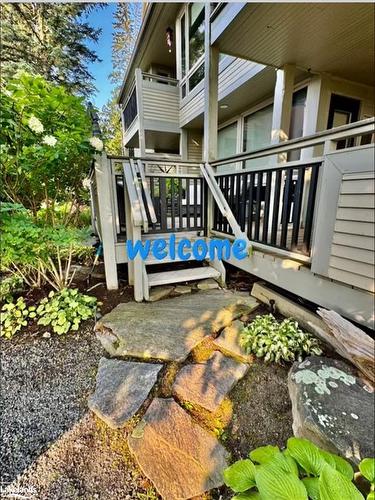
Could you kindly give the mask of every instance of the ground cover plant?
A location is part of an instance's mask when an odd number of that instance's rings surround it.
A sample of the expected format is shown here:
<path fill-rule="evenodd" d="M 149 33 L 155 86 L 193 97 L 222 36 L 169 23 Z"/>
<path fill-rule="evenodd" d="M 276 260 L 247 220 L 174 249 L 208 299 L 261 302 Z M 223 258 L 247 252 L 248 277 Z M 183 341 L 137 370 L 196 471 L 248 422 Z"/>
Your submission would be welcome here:
<path fill-rule="evenodd" d="M 307 355 L 313 354 L 318 355 L 323 353 L 316 338 L 311 335 L 302 331 L 296 321 L 291 318 L 285 319 L 280 322 L 271 314 L 260 316 L 259 314 L 251 323 L 242 330 L 241 335 L 241 344 L 249 354 L 254 354 L 258 357 L 262 358 L 266 361 L 273 361 L 278 362 L 282 361 L 291 362 L 295 360 L 301 360 Z"/>
<path fill-rule="evenodd" d="M 225 484 L 236 493 L 232 500 L 260 499 L 265 500 L 277 499 L 282 500 L 360 500 L 365 498 L 353 482 L 355 472 L 349 462 L 338 456 L 321 449 L 308 440 L 293 437 L 288 440 L 286 449 L 282 451 L 276 446 L 265 446 L 256 449 L 249 453 L 249 458 L 237 461 L 223 472 Z M 360 472 L 369 482 L 367 500 L 374 500 L 374 459 L 367 458 L 363 460 L 359 466 Z"/>

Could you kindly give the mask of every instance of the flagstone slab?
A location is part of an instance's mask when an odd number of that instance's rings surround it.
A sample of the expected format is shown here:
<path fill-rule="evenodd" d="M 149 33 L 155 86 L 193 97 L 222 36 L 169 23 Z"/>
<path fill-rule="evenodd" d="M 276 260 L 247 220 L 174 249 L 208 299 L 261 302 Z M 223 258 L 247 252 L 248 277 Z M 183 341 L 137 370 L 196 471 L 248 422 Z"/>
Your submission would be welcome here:
<path fill-rule="evenodd" d="M 238 381 L 245 375 L 249 368 L 249 365 L 237 362 L 233 359 L 229 358 L 218 352 L 214 352 L 212 356 L 204 363 L 185 365 L 177 375 L 173 388 L 173 392 L 176 397 L 181 400 L 196 404 L 212 412 L 215 412 L 225 397 Z"/>
<path fill-rule="evenodd" d="M 215 437 L 202 428 L 172 399 L 154 399 L 141 421 L 128 439 L 129 446 L 144 474 L 150 479 L 161 496 L 167 500 L 184 500 L 200 495 L 211 489 L 219 487 L 223 484 L 222 472 L 227 466 L 227 452 Z"/>
<path fill-rule="evenodd" d="M 214 335 L 237 318 L 249 312 L 257 301 L 247 294 L 235 293 L 223 290 L 212 290 L 164 300 L 160 302 L 144 303 L 131 302 L 120 304 L 98 322 L 96 326 L 97 335 L 104 347 L 111 356 L 121 357 L 128 356 L 146 359 L 156 359 L 170 361 L 183 361 L 194 347 L 208 335 Z"/>
<path fill-rule="evenodd" d="M 96 388 L 94 394 L 89 398 L 88 403 L 89 408 L 93 411 L 106 423 L 113 429 L 119 428 L 125 425 L 128 420 L 133 417 L 147 398 L 157 379 L 158 374 L 163 365 L 158 364 L 131 362 L 117 359 L 111 359 L 101 358 L 99 365 L 96 382 Z"/>
<path fill-rule="evenodd" d="M 213 345 L 221 350 L 225 353 L 241 361 L 249 363 L 253 361 L 253 356 L 246 353 L 245 349 L 241 346 L 240 341 L 241 332 L 245 325 L 240 321 L 236 319 L 230 326 L 226 327 L 220 335 L 213 341 Z M 255 304 L 253 310 L 255 310 L 258 306 L 258 304 Z"/>

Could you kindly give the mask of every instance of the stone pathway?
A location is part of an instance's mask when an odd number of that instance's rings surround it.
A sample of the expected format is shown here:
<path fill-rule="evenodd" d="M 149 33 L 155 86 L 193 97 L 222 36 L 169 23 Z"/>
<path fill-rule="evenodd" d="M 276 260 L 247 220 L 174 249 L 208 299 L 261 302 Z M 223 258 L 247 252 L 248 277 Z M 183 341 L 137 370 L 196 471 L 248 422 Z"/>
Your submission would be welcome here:
<path fill-rule="evenodd" d="M 251 313 L 258 305 L 257 301 L 246 294 L 237 293 L 221 290 L 208 290 L 158 302 L 121 304 L 101 319 L 96 328 L 97 334 L 108 354 L 116 359 L 101 359 L 99 367 L 96 390 L 89 400 L 89 407 L 111 427 L 121 427 L 136 414 L 149 397 L 151 390 L 156 395 L 128 440 L 129 446 L 144 474 L 151 480 L 162 497 L 167 500 L 188 499 L 202 494 L 223 484 L 222 472 L 227 465 L 227 452 L 214 435 L 197 423 L 179 403 L 189 403 L 214 413 L 227 394 L 250 368 L 251 358 L 242 352 L 237 342 L 242 323 L 237 319 Z M 179 367 L 172 388 L 174 399 L 157 397 L 158 389 L 162 384 L 162 362 Z M 211 344 L 219 350 L 213 351 L 205 363 L 184 362 L 192 350 L 207 337 L 214 339 L 220 334 Z M 128 361 L 130 357 L 140 361 Z"/>

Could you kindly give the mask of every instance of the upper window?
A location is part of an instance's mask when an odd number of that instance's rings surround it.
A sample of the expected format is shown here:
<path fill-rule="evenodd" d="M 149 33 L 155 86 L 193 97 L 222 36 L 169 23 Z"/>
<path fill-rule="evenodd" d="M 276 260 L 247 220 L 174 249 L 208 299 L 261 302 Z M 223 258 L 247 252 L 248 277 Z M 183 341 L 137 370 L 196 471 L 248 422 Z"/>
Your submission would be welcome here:
<path fill-rule="evenodd" d="M 243 151 L 249 151 L 254 150 L 270 144 L 272 131 L 272 123 L 273 105 L 270 105 L 245 117 L 244 124 L 244 138 Z"/>
<path fill-rule="evenodd" d="M 204 45 L 205 3 L 187 3 L 184 7 L 179 19 L 178 24 L 180 37 L 179 44 L 180 49 L 177 64 L 180 81 L 182 99 L 204 79 Z"/>

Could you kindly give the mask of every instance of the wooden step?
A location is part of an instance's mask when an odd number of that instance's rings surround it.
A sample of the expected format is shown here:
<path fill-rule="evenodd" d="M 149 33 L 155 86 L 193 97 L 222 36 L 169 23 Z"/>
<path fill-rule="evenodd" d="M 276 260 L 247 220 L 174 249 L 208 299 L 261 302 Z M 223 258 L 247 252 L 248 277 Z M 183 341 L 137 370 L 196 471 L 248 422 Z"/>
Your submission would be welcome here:
<path fill-rule="evenodd" d="M 187 237 L 176 235 L 175 246 L 175 259 L 171 259 L 169 252 L 169 242 L 167 238 L 167 245 L 164 251 L 168 252 L 166 257 L 161 260 L 156 260 L 151 251 L 150 253 L 145 261 L 145 265 L 165 264 L 169 263 L 195 260 L 195 258 L 191 251 L 189 250 L 190 255 L 188 259 L 180 259 L 177 253 L 177 249 L 179 242 L 183 239 Z M 205 240 L 207 243 L 211 240 L 208 238 L 203 236 L 193 235 L 188 238 L 192 245 L 196 240 Z M 142 235 L 142 240 L 148 239 L 152 241 L 159 238 L 155 237 L 151 237 L 145 238 Z"/>
<path fill-rule="evenodd" d="M 214 267 L 201 267 L 172 271 L 168 271 L 156 273 L 152 273 L 148 274 L 148 279 L 149 287 L 168 284 L 177 283 L 188 281 L 200 280 L 210 278 L 216 279 L 221 277 L 220 272 L 213 268 Z"/>

